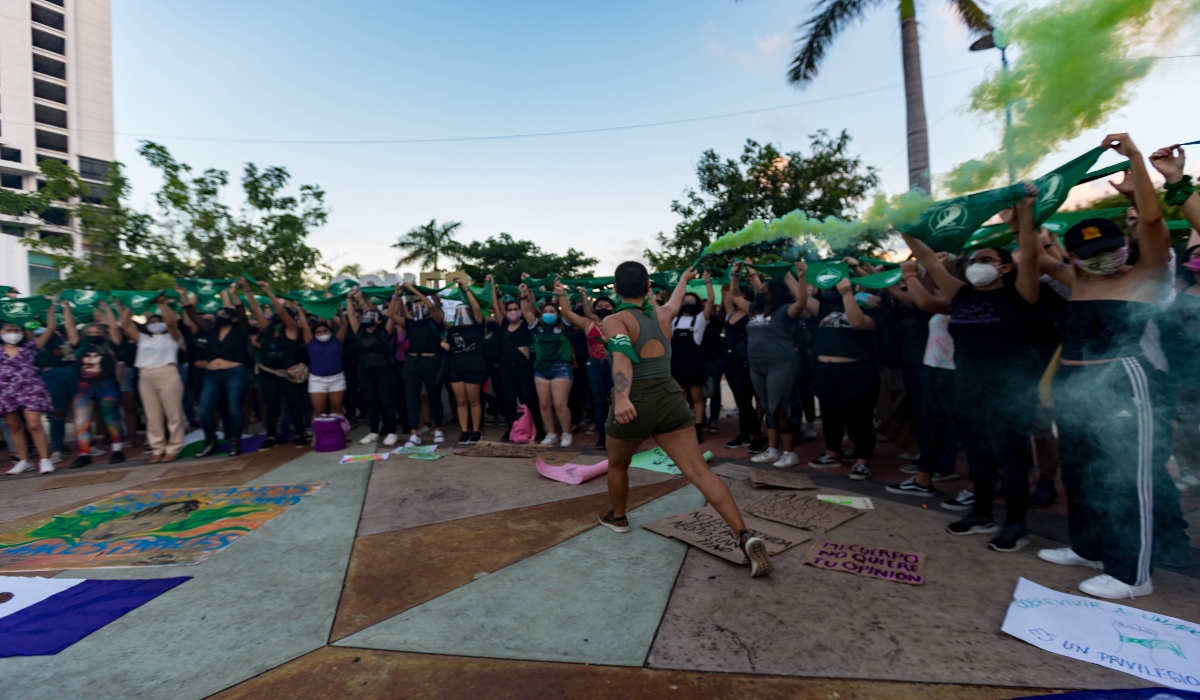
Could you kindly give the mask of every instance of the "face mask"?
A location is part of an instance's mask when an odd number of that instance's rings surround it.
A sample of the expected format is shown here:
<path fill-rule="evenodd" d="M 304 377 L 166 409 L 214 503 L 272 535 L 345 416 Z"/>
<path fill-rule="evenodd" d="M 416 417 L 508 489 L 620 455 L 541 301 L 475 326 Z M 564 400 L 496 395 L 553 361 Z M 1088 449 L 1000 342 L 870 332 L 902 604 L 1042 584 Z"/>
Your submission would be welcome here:
<path fill-rule="evenodd" d="M 102 336 L 92 336 L 87 336 L 87 342 L 94 346 L 102 345 L 105 341 L 105 338 Z"/>
<path fill-rule="evenodd" d="M 700 304 L 695 302 L 686 302 L 681 305 L 681 313 L 688 315 L 697 315 L 700 311 Z"/>
<path fill-rule="evenodd" d="M 280 325 L 284 322 L 283 321 L 282 317 L 276 316 L 272 318 L 272 325 L 276 326 Z"/>
<path fill-rule="evenodd" d="M 607 317 L 613 313 L 613 309 L 604 308 L 595 310 L 595 315 L 599 318 L 603 319 Z"/>
<path fill-rule="evenodd" d="M 465 314 L 456 315 L 455 321 L 455 325 L 460 326 L 468 326 L 474 324 L 474 320 L 469 316 Z"/>
<path fill-rule="evenodd" d="M 755 299 L 756 305 L 760 308 L 765 308 L 768 304 L 768 296 L 766 292 L 759 292 L 755 294 Z"/>
<path fill-rule="evenodd" d="M 362 321 L 364 325 L 373 325 L 377 323 L 378 319 L 376 312 L 368 312 L 363 315 Z"/>
<path fill-rule="evenodd" d="M 249 329 L 249 334 L 253 336 L 253 335 L 257 335 L 260 333 L 260 329 L 257 327 L 251 326 Z"/>
<path fill-rule="evenodd" d="M 328 342 L 331 338 L 331 334 L 320 334 L 313 336 L 320 342 Z"/>
<path fill-rule="evenodd" d="M 15 345 L 21 343 L 25 338 L 24 334 L 20 333 L 4 333 L 0 338 L 6 343 Z"/>
<path fill-rule="evenodd" d="M 990 264 L 982 263 L 975 263 L 969 265 L 966 269 L 965 274 L 968 280 L 973 286 L 978 287 L 986 286 L 992 283 L 1001 276 L 998 269 Z"/>
<path fill-rule="evenodd" d="M 1126 245 L 1113 250 L 1103 251 L 1089 258 L 1077 262 L 1077 266 L 1082 270 L 1090 274 L 1102 276 L 1109 275 L 1119 271 L 1126 263 L 1129 257 L 1129 249 Z"/>
<path fill-rule="evenodd" d="M 415 320 L 424 320 L 427 316 L 427 309 L 423 306 L 415 306 L 413 309 L 413 316 Z"/>
<path fill-rule="evenodd" d="M 219 327 L 229 326 L 232 322 L 232 318 L 221 316 L 217 316 L 215 319 L 216 325 Z"/>
<path fill-rule="evenodd" d="M 35 337 L 39 337 L 45 333 L 46 332 L 46 328 L 42 327 L 37 329 L 33 332 Z"/>
<path fill-rule="evenodd" d="M 506 312 L 505 316 L 508 321 L 512 322 L 516 322 L 520 320 L 523 314 L 518 310 L 511 310 Z"/>
<path fill-rule="evenodd" d="M 558 319 L 557 314 L 549 313 L 543 313 L 542 318 L 544 324 L 548 325 L 552 325 L 556 323 Z"/>
<path fill-rule="evenodd" d="M 147 330 L 152 334 L 162 334 L 167 332 L 167 324 L 164 322 L 154 322 L 147 325 Z"/>

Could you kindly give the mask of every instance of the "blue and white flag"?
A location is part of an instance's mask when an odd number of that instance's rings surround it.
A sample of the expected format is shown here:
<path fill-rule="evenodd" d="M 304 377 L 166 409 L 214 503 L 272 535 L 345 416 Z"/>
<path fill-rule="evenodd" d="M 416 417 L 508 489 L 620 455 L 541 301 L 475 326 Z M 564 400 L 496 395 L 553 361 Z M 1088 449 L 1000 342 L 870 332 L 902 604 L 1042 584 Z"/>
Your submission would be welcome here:
<path fill-rule="evenodd" d="M 136 608 L 190 579 L 185 577 L 137 580 L 101 580 L 0 576 L 0 657 L 54 655 Z"/>

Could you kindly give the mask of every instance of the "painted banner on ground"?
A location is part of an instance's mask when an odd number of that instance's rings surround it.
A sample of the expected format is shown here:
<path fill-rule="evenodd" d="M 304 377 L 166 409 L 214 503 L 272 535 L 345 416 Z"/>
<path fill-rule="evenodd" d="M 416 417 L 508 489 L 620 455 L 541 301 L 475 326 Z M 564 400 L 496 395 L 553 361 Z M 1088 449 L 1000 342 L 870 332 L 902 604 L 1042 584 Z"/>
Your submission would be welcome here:
<path fill-rule="evenodd" d="M 1155 683 L 1182 690 L 1200 690 L 1200 624 L 1132 607 L 1121 601 L 1112 602 L 1062 593 L 1020 577 L 1001 630 L 1046 651 L 1116 670 Z"/>
<path fill-rule="evenodd" d="M 743 510 L 753 515 L 802 529 L 824 534 L 843 523 L 862 514 L 861 510 L 820 500 L 810 495 L 804 495 L 793 492 L 780 492 L 760 500 Z"/>
<path fill-rule="evenodd" d="M 771 486 L 798 490 L 817 489 L 816 485 L 808 475 L 796 473 L 781 472 L 764 469 L 750 469 L 748 473 L 752 487 Z"/>
<path fill-rule="evenodd" d="M 817 494 L 816 498 L 822 501 L 841 505 L 862 510 L 874 510 L 873 503 L 869 497 L 846 496 L 829 494 Z"/>
<path fill-rule="evenodd" d="M 190 579 L 182 577 L 142 580 L 111 580 L 57 579 L 36 577 L 0 576 L 0 657 L 54 655 L 116 619 Z"/>
<path fill-rule="evenodd" d="M 740 565 L 748 564 L 745 554 L 739 546 L 737 537 L 711 505 L 701 509 L 643 525 L 644 528 L 662 535 L 680 540 L 706 552 Z M 749 516 L 743 516 L 750 534 L 763 540 L 769 554 L 775 555 L 810 539 L 812 535 L 791 527 Z"/>
<path fill-rule="evenodd" d="M 320 489 L 325 484 L 301 484 L 231 487 L 126 491 L 30 526 L 0 534 L 0 571 L 23 571 L 194 564 L 223 549 Z"/>
<path fill-rule="evenodd" d="M 371 454 L 353 455 L 344 455 L 338 464 L 360 463 L 378 461 L 386 461 L 391 453 L 369 453 Z"/>
<path fill-rule="evenodd" d="M 801 562 L 820 569 L 840 571 L 857 575 L 922 586 L 925 581 L 924 574 L 925 554 L 904 552 L 855 544 L 817 541 L 811 545 Z"/>
<path fill-rule="evenodd" d="M 631 459 L 630 466 L 642 469 L 679 476 L 681 472 L 673 461 L 660 446 L 635 454 Z M 706 452 L 702 455 L 707 462 L 714 457 L 712 452 Z"/>

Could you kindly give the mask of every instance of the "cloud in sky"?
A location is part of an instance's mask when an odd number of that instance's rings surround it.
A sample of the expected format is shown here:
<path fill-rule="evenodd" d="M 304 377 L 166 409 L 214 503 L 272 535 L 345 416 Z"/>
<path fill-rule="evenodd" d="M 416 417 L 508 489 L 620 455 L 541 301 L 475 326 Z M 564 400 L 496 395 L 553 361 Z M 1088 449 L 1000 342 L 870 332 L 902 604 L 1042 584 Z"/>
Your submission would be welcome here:
<path fill-rule="evenodd" d="M 723 39 L 720 31 L 714 23 L 709 23 L 702 26 L 699 30 L 701 42 L 710 55 L 719 58 L 732 57 L 737 66 L 747 73 L 758 74 L 774 72 L 781 72 L 789 43 L 788 35 L 783 33 L 774 33 L 751 39 L 752 47 L 738 48 L 729 48 Z"/>

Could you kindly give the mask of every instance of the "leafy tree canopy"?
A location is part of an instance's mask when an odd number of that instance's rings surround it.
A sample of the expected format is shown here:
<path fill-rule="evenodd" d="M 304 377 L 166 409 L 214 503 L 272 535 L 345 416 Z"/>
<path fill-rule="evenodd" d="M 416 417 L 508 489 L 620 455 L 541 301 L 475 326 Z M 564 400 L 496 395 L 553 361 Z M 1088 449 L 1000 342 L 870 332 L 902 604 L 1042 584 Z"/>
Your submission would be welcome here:
<path fill-rule="evenodd" d="M 476 241 L 460 247 L 455 255 L 462 264 L 462 269 L 479 283 L 490 273 L 496 281 L 503 284 L 520 284 L 522 271 L 537 279 L 556 273 L 565 278 L 593 277 L 592 269 L 598 261 L 573 248 L 569 248 L 564 256 L 543 252 L 533 241 L 514 239 L 510 234 L 501 233 L 482 242 Z"/>
<path fill-rule="evenodd" d="M 683 218 L 671 235 L 657 234 L 660 250 L 646 250 L 645 255 L 657 270 L 676 269 L 692 264 L 705 246 L 718 236 L 732 230 L 738 230 L 754 219 L 779 217 L 799 208 L 809 217 L 854 217 L 857 207 L 879 183 L 877 171 L 849 153 L 850 136 L 845 130 L 835 137 L 823 130 L 811 135 L 810 156 L 798 151 L 784 153 L 771 144 L 763 145 L 748 138 L 739 160 L 723 159 L 712 149 L 705 151 L 696 167 L 698 187 L 685 190 L 683 199 L 672 202 L 671 209 Z M 776 242 L 745 254 L 758 256 L 787 254 L 794 258 L 799 250 L 794 242 Z M 876 236 L 865 237 L 844 253 L 877 253 L 883 246 L 885 235 L 881 232 Z"/>

